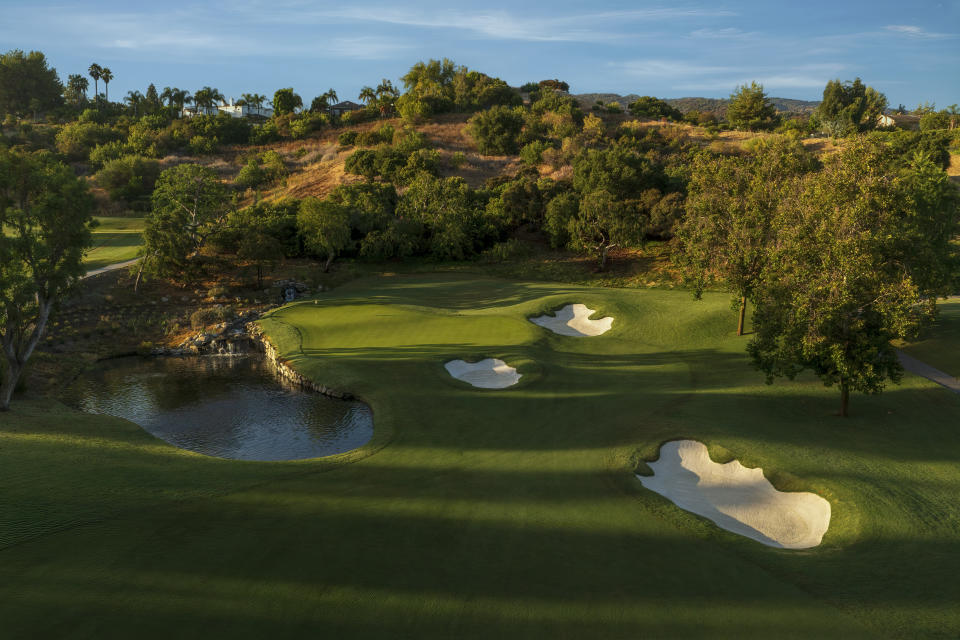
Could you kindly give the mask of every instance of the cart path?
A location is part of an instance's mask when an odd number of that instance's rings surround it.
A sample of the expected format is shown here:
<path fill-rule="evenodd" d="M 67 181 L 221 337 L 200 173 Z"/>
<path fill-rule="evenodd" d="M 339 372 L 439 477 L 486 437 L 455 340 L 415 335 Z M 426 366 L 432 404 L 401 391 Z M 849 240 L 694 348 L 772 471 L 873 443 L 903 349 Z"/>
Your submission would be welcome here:
<path fill-rule="evenodd" d="M 85 279 L 105 273 L 130 266 L 137 263 L 141 258 L 136 258 L 127 261 L 111 264 L 88 272 L 80 279 Z"/>
<path fill-rule="evenodd" d="M 928 379 L 956 393 L 960 393 L 960 380 L 925 363 L 905 353 L 905 352 L 897 348 L 897 353 L 900 363 L 907 371 Z"/>

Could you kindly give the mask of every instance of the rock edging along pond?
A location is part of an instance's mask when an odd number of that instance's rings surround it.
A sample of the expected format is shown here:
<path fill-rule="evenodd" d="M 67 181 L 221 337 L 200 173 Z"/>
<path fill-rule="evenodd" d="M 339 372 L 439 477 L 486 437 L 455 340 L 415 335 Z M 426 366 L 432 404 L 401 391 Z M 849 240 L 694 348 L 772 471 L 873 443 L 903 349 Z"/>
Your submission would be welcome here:
<path fill-rule="evenodd" d="M 279 376 L 296 385 L 330 397 L 345 400 L 352 400 L 356 397 L 348 392 L 337 390 L 315 382 L 299 373 L 287 362 L 280 357 L 277 350 L 257 322 L 248 322 L 245 339 L 252 343 L 256 348 L 264 354 L 265 358 L 271 365 Z"/>

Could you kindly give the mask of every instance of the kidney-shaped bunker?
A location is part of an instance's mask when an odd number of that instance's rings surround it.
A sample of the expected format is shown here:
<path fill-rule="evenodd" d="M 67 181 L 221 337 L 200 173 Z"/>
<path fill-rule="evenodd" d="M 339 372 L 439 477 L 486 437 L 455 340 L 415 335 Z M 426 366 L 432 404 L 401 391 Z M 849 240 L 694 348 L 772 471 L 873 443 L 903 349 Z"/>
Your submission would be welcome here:
<path fill-rule="evenodd" d="M 829 525 L 831 513 L 830 503 L 818 495 L 807 492 L 783 492 L 776 490 L 764 476 L 760 468 L 748 469 L 735 460 L 724 464 L 711 461 L 706 445 L 692 440 L 681 440 L 664 443 L 657 462 L 647 463 L 654 472 L 653 476 L 637 475 L 643 486 L 664 496 L 681 508 L 707 518 L 722 528 L 758 541 L 769 546 L 791 549 L 803 549 L 819 545 Z"/>

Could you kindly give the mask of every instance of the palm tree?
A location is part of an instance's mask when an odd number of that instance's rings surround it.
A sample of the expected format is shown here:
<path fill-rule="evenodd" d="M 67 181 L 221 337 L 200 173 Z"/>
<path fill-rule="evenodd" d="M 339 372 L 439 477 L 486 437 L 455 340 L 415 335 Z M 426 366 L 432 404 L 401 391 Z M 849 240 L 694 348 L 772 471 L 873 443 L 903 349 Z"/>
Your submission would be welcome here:
<path fill-rule="evenodd" d="M 263 104 L 267 97 L 263 95 L 256 93 L 243 93 L 241 96 L 241 100 L 244 104 L 255 107 L 260 108 Z"/>
<path fill-rule="evenodd" d="M 193 99 L 197 107 L 200 108 L 208 109 L 213 107 L 217 101 L 223 101 L 225 96 L 216 89 L 208 86 L 206 86 L 195 92 Z"/>
<path fill-rule="evenodd" d="M 146 98 L 140 91 L 129 91 L 125 99 L 125 100 L 134 111 L 135 116 L 139 116 L 139 108 Z"/>
<path fill-rule="evenodd" d="M 364 104 L 369 104 L 376 99 L 376 92 L 372 87 L 368 86 L 364 86 L 361 90 L 358 96 L 359 101 Z"/>
<path fill-rule="evenodd" d="M 100 65 L 96 63 L 92 63 L 88 69 L 88 74 L 94 79 L 95 83 L 95 101 L 99 95 L 98 88 L 98 80 L 101 78 L 103 69 Z"/>
<path fill-rule="evenodd" d="M 78 105 L 86 101 L 86 92 L 88 88 L 88 81 L 82 74 L 71 74 L 68 78 L 67 88 L 68 90 L 70 99 L 75 100 Z"/>
<path fill-rule="evenodd" d="M 332 87 L 328 91 L 323 94 L 323 97 L 327 99 L 329 102 L 334 103 L 338 102 L 338 97 L 336 92 Z"/>
<path fill-rule="evenodd" d="M 105 82 L 105 99 L 109 104 L 109 98 L 108 87 L 109 83 L 114 77 L 111 70 L 105 66 L 101 71 L 100 76 Z"/>

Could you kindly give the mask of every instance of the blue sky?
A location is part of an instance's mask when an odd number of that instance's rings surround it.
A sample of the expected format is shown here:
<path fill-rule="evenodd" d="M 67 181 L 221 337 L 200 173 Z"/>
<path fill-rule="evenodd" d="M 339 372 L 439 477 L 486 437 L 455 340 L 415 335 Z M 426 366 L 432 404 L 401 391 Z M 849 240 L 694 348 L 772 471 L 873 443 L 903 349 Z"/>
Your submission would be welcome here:
<path fill-rule="evenodd" d="M 109 91 L 116 100 L 132 89 L 144 90 L 149 83 L 195 90 L 209 84 L 230 97 L 245 92 L 273 93 L 277 88 L 292 86 L 307 100 L 333 86 L 341 99 L 355 99 L 360 88 L 386 77 L 396 81 L 416 60 L 444 57 L 515 84 L 557 77 L 570 83 L 572 92 L 638 93 L 667 97 L 695 96 L 726 97 L 739 83 L 761 81 L 771 96 L 818 99 L 827 80 L 860 78 L 886 94 L 892 106 L 930 101 L 941 107 L 960 102 L 960 0 L 905 2 L 847 0 L 790 2 L 747 1 L 687 3 L 550 1 L 462 3 L 422 1 L 405 3 L 362 0 L 311 2 L 291 0 L 194 0 L 188 3 L 92 1 L 0 0 L 0 49 L 42 50 L 62 76 L 84 71 L 92 61 L 111 68 L 115 76 Z"/>

